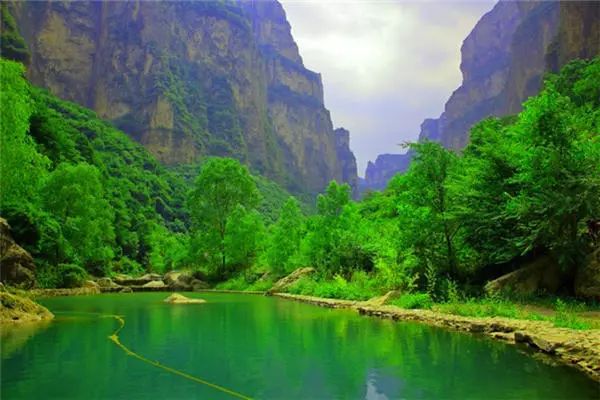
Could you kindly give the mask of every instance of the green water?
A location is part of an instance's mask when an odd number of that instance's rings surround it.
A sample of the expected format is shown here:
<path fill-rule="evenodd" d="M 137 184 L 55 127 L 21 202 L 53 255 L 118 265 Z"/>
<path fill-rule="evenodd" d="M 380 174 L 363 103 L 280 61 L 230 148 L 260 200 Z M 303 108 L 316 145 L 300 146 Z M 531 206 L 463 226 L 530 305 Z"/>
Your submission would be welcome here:
<path fill-rule="evenodd" d="M 107 338 L 118 326 L 117 320 L 72 312 L 121 314 L 127 323 L 119 336 L 123 344 L 147 358 L 257 399 L 391 399 L 404 398 L 487 399 L 494 398 L 537 399 L 562 398 L 566 399 L 599 398 L 599 387 L 576 370 L 560 366 L 551 366 L 522 353 L 518 348 L 487 339 L 411 323 L 402 323 L 360 316 L 349 310 L 331 310 L 281 299 L 247 295 L 211 294 L 188 294 L 206 299 L 209 303 L 198 305 L 171 305 L 163 303 L 165 293 L 149 293 L 53 298 L 41 302 L 54 311 L 68 311 L 72 313 L 59 313 L 53 322 L 43 326 L 4 330 L 2 334 L 1 399 L 107 399 L 170 399 L 174 398 L 231 399 L 229 395 L 160 369 L 127 355 Z"/>

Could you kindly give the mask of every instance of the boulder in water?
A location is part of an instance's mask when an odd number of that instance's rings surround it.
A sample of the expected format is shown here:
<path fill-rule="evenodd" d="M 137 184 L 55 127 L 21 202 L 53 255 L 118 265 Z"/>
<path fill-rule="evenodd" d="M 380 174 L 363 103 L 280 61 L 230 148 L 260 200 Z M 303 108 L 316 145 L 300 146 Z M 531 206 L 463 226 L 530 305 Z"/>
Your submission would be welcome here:
<path fill-rule="evenodd" d="M 202 299 L 198 299 L 190 298 L 187 297 L 177 293 L 173 293 L 164 300 L 164 302 L 172 304 L 198 304 L 205 303 L 206 301 Z"/>

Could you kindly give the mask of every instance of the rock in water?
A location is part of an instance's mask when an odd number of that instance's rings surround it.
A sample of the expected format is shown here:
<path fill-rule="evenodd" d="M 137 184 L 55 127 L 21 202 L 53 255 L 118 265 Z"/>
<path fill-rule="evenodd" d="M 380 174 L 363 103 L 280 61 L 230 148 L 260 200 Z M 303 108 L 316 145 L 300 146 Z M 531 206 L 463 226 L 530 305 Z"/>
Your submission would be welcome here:
<path fill-rule="evenodd" d="M 6 219 L 0 218 L 0 277 L 2 282 L 9 285 L 28 289 L 35 286 L 35 274 L 34 276 L 35 266 L 32 256 L 25 250 L 15 243 L 10 233 L 10 227 Z"/>
<path fill-rule="evenodd" d="M 206 301 L 202 299 L 195 299 L 184 296 L 177 293 L 173 293 L 163 301 L 166 303 L 175 304 L 198 304 L 205 303 Z"/>

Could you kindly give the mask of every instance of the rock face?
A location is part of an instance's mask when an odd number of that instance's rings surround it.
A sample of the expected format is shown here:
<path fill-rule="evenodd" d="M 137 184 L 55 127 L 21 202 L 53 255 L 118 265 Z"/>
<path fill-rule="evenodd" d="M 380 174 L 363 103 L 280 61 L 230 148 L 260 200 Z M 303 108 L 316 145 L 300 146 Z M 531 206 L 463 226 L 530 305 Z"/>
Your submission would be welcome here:
<path fill-rule="evenodd" d="M 370 161 L 369 162 L 366 170 L 364 183 L 362 184 L 361 193 L 370 190 L 384 190 L 389 180 L 398 173 L 405 172 L 410 163 L 411 157 L 411 153 L 406 153 L 404 154 L 385 154 L 379 155 L 374 163 Z"/>
<path fill-rule="evenodd" d="M 11 2 L 10 9 L 32 55 L 28 75 L 33 83 L 47 88 L 60 97 L 89 107 L 140 142 L 165 164 L 193 163 L 203 155 L 232 156 L 248 164 L 255 170 L 283 184 L 291 190 L 319 191 L 332 179 L 342 180 L 342 167 L 337 157 L 335 137 L 329 112 L 324 106 L 321 76 L 304 67 L 282 6 L 276 1 L 215 2 L 210 1 L 146 2 L 74 2 L 47 1 L 43 2 Z"/>
<path fill-rule="evenodd" d="M 32 256 L 24 249 L 15 243 L 10 233 L 10 227 L 6 220 L 0 217 L 0 278 L 3 283 L 10 285 L 28 289 L 35 286 L 35 265 Z"/>
<path fill-rule="evenodd" d="M 467 144 L 469 130 L 473 124 L 488 116 L 503 116 L 518 113 L 522 108 L 522 103 L 530 96 L 537 94 L 541 87 L 543 76 L 546 72 L 556 72 L 569 61 L 576 58 L 592 58 L 600 54 L 600 9 L 596 2 L 507 2 L 501 1 L 479 21 L 464 42 L 461 50 L 462 56 L 461 69 L 463 76 L 463 83 L 450 97 L 441 116 L 436 121 L 422 124 L 420 140 L 427 139 L 437 141 L 448 148 L 461 149 Z"/>
<path fill-rule="evenodd" d="M 49 310 L 29 299 L 9 293 L 2 289 L 0 289 L 0 323 L 4 324 L 9 323 L 36 322 L 53 319 L 54 315 Z"/>
<path fill-rule="evenodd" d="M 537 294 L 541 292 L 548 294 L 556 294 L 564 283 L 569 281 L 558 265 L 556 261 L 547 256 L 543 256 L 523 267 L 519 269 L 504 275 L 486 284 L 485 289 L 487 293 L 500 293 L 504 292 L 514 294 L 527 296 Z"/>
<path fill-rule="evenodd" d="M 579 269 L 576 276 L 574 288 L 576 296 L 586 297 L 600 302 L 600 246 L 598 246 L 588 257 L 586 261 Z"/>
<path fill-rule="evenodd" d="M 353 197 L 356 198 L 358 194 L 358 182 L 356 158 L 350 148 L 350 132 L 343 128 L 337 128 L 335 131 L 336 149 L 337 157 L 340 163 L 342 171 L 342 181 L 348 183 L 352 189 Z"/>
<path fill-rule="evenodd" d="M 539 90 L 542 75 L 545 70 L 544 56 L 558 30 L 559 3 L 515 2 L 499 2 L 492 10 L 483 16 L 463 43 L 461 50 L 461 69 L 463 76 L 463 83 L 452 95 L 445 105 L 445 110 L 436 123 L 423 124 L 419 140 L 427 139 L 441 142 L 444 147 L 458 149 L 462 148 L 468 143 L 468 131 L 473 124 L 490 115 L 504 115 L 518 112 L 522 101 Z M 515 47 L 528 48 L 528 53 L 522 55 L 515 52 Z"/>
<path fill-rule="evenodd" d="M 303 268 L 299 268 L 294 271 L 289 275 L 282 278 L 275 283 L 272 288 L 268 290 L 268 294 L 275 293 L 284 291 L 289 287 L 303 277 L 314 273 L 314 268 L 310 267 Z"/>
<path fill-rule="evenodd" d="M 557 72 L 564 64 L 576 58 L 592 58 L 600 54 L 600 7 L 594 1 L 528 2 L 499 1 L 493 9 L 482 17 L 463 43 L 461 50 L 461 70 L 463 77 L 462 85 L 454 91 L 445 105 L 444 112 L 436 119 L 426 119 L 421 126 L 419 141 L 428 140 L 439 142 L 446 148 L 461 149 L 467 145 L 469 138 L 469 130 L 476 123 L 489 116 L 504 116 L 518 113 L 522 108 L 522 103 L 529 97 L 538 93 L 542 85 L 543 75 L 547 72 Z M 384 173 L 377 167 L 378 176 L 391 175 L 404 170 L 398 167 Z M 379 182 L 371 185 L 368 176 L 366 186 L 378 189 L 386 186 Z"/>

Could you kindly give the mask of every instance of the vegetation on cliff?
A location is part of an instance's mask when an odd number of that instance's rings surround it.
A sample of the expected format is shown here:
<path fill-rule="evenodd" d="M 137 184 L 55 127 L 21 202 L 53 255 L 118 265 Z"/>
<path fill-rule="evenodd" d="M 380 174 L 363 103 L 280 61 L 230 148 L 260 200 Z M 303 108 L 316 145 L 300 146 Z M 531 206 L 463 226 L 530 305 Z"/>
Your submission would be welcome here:
<path fill-rule="evenodd" d="M 185 265 L 188 259 L 191 219 L 185 204 L 190 176 L 197 173 L 197 166 L 169 171 L 155 160 L 144 148 L 110 125 L 98 119 L 93 112 L 68 102 L 61 101 L 44 90 L 31 86 L 23 77 L 24 67 L 16 62 L 0 60 L 0 69 L 2 86 L 0 101 L 12 107 L 3 107 L 1 113 L 0 177 L 2 184 L 1 215 L 9 221 L 14 239 L 34 256 L 38 264 L 37 279 L 42 286 L 58 286 L 69 273 L 68 264 L 77 264 L 93 275 L 105 275 L 118 272 L 136 274 L 146 269 L 162 271 Z M 266 198 L 257 205 L 269 222 L 289 195 L 277 185 L 261 177 L 252 177 Z"/>
<path fill-rule="evenodd" d="M 94 2 L 41 2 L 6 2 L 2 4 L 2 52 L 6 58 L 24 61 L 18 51 L 29 51 L 32 67 L 26 72 L 29 79 L 58 97 L 89 108 L 140 143 L 158 160 L 167 165 L 195 165 L 207 156 L 232 157 L 250 167 L 252 171 L 278 183 L 296 194 L 307 193 L 314 195 L 324 189 L 330 180 L 342 178 L 342 160 L 338 159 L 331 117 L 323 102 L 323 89 L 320 75 L 305 68 L 294 40 L 282 6 L 278 1 L 256 2 L 219 1 L 136 2 L 109 2 L 100 7 Z M 346 169 L 347 180 L 356 179 L 356 169 Z"/>

